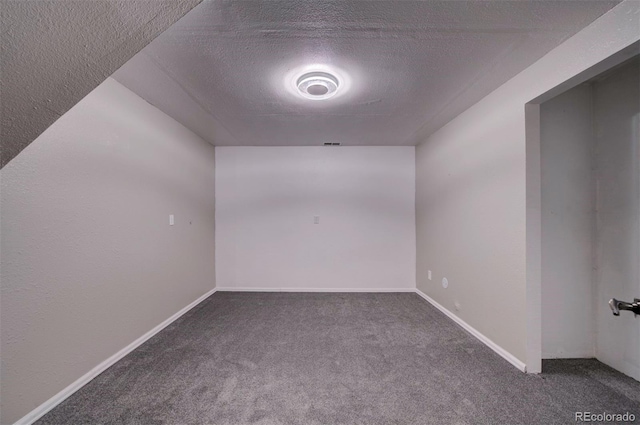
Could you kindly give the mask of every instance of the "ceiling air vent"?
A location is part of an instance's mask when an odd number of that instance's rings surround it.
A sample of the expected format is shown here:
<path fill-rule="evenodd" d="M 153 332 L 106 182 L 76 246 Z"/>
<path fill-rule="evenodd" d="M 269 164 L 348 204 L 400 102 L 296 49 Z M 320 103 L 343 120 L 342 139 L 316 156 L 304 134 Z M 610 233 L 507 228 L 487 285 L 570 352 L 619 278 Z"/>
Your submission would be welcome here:
<path fill-rule="evenodd" d="M 325 141 L 324 146 L 339 146 L 342 144 L 339 142 L 326 142 Z"/>

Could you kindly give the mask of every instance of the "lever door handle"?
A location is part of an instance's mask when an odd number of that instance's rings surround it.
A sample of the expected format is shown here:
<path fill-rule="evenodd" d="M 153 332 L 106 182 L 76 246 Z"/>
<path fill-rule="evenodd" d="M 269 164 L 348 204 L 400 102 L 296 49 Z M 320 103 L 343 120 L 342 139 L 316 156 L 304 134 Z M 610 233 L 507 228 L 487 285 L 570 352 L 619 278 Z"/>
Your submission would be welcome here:
<path fill-rule="evenodd" d="M 625 310 L 633 312 L 636 315 L 640 314 L 640 299 L 635 297 L 633 303 L 622 301 L 613 298 L 609 300 L 609 305 L 612 311 L 613 315 L 618 316 L 620 315 L 620 310 Z"/>

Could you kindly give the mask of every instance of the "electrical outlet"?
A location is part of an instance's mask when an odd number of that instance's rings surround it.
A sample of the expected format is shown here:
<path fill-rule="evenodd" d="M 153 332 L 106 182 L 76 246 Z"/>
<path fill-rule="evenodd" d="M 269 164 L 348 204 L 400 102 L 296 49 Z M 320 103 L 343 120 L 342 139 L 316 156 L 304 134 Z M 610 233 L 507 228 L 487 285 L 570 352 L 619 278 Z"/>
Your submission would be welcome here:
<path fill-rule="evenodd" d="M 432 280 L 432 274 L 431 270 L 428 270 L 428 280 Z"/>
<path fill-rule="evenodd" d="M 174 217 L 174 215 L 172 214 L 170 215 L 169 216 L 169 225 L 172 226 L 173 226 L 175 222 Z"/>
<path fill-rule="evenodd" d="M 320 216 L 317 216 L 317 215 L 313 217 L 314 223 L 315 224 L 319 224 L 320 222 Z"/>

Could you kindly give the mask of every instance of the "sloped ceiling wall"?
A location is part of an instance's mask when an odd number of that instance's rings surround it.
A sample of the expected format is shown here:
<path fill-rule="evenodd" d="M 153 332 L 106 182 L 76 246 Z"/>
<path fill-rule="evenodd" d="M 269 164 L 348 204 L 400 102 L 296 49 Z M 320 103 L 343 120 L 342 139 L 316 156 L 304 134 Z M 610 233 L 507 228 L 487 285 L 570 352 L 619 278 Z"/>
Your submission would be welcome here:
<path fill-rule="evenodd" d="M 45 1 L 3 0 L 0 6 L 0 43 L 1 69 L 0 84 L 1 106 L 1 166 L 5 165 L 63 114 L 157 36 L 203 0 L 51 0 Z"/>

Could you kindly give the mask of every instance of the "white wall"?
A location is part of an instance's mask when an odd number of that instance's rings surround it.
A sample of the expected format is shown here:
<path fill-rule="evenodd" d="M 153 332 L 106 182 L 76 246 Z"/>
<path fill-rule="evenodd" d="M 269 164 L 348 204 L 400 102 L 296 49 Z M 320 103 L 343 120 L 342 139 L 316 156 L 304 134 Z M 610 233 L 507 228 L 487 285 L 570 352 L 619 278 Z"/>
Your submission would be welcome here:
<path fill-rule="evenodd" d="M 613 316 L 607 304 L 610 298 L 629 301 L 640 297 L 640 67 L 637 61 L 613 72 L 594 85 L 594 115 L 595 119 L 597 194 L 596 270 L 595 277 L 597 292 L 595 300 L 597 308 L 597 358 L 606 363 L 640 381 L 640 321 L 631 312 L 621 312 L 619 317 Z"/>
<path fill-rule="evenodd" d="M 113 80 L 108 79 L 74 107 L 1 170 L 1 276 L 2 424 L 13 423 L 102 362 L 210 290 L 215 287 L 214 247 L 214 148 Z M 175 214 L 176 225 L 168 226 L 168 214 Z"/>
<path fill-rule="evenodd" d="M 277 290 L 399 290 L 415 288 L 415 184 L 414 147 L 216 147 L 216 248 L 217 282 L 219 288 Z M 314 216 L 319 216 L 320 224 L 314 224 Z"/>
<path fill-rule="evenodd" d="M 592 110 L 592 90 L 590 84 L 582 84 L 542 104 L 540 108 L 541 136 L 542 274 L 542 358 L 587 358 L 595 356 L 595 326 L 594 295 L 592 274 L 593 262 L 593 243 L 595 227 L 595 194 L 592 157 L 594 149 Z"/>
<path fill-rule="evenodd" d="M 632 44 L 640 39 L 640 2 L 628 0 L 620 4 L 450 122 L 416 148 L 417 287 L 521 361 L 532 362 L 535 355 L 527 359 L 527 332 L 534 337 L 540 333 L 540 324 L 535 321 L 536 313 L 527 304 L 527 297 L 535 297 L 535 291 L 527 295 L 527 196 L 525 104 Z M 442 276 L 450 278 L 449 288 L 445 290 L 439 283 Z M 434 272 L 434 281 L 427 280 L 428 269 Z M 527 322 L 528 307 L 534 320 Z M 455 310 L 455 301 L 460 303 L 460 311 Z"/>

